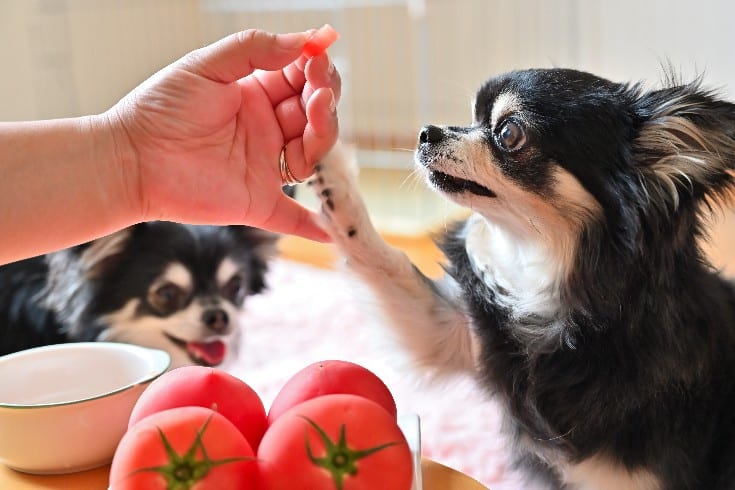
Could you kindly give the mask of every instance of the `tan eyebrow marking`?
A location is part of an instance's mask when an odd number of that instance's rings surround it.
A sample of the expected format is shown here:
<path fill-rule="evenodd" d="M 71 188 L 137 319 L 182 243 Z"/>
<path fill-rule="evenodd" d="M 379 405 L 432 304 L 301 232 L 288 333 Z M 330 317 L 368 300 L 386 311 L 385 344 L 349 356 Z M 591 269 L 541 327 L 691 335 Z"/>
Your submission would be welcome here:
<path fill-rule="evenodd" d="M 494 129 L 499 120 L 500 120 L 509 113 L 520 111 L 521 107 L 520 102 L 514 94 L 507 92 L 502 92 L 495 100 L 492 108 L 491 117 L 491 128 Z"/>
<path fill-rule="evenodd" d="M 226 257 L 220 264 L 217 270 L 216 275 L 216 280 L 219 287 L 224 286 L 233 276 L 239 272 L 238 264 L 229 257 Z"/>
<path fill-rule="evenodd" d="M 190 271 L 181 263 L 176 262 L 168 265 L 164 271 L 152 284 L 151 289 L 154 289 L 162 284 L 168 283 L 172 283 L 184 290 L 189 291 L 193 288 L 193 278 Z"/>

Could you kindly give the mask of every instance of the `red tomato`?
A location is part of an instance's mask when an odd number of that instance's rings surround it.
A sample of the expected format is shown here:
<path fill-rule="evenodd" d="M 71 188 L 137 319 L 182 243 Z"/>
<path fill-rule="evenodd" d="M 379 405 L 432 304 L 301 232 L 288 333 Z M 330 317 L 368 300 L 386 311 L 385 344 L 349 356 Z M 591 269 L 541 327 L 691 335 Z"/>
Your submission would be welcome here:
<path fill-rule="evenodd" d="M 360 365 L 351 362 L 339 360 L 326 360 L 308 365 L 290 378 L 284 385 L 274 399 L 268 413 L 268 425 L 272 424 L 282 413 L 299 403 L 309 399 L 328 394 L 355 394 L 369 399 L 384 407 L 396 420 L 397 414 L 396 403 L 390 391 L 383 381 L 371 371 Z"/>
<path fill-rule="evenodd" d="M 330 24 L 325 24 L 325 25 L 316 30 L 307 40 L 303 50 L 304 55 L 311 58 L 322 53 L 339 38 L 339 34 Z"/>
<path fill-rule="evenodd" d="M 409 446 L 395 419 L 376 403 L 363 397 L 346 394 L 333 394 L 311 399 L 293 407 L 268 428 L 258 451 L 258 490 L 409 490 L 412 483 L 412 460 Z"/>
<path fill-rule="evenodd" d="M 231 421 L 242 433 L 252 447 L 256 450 L 267 426 L 266 412 L 260 397 L 250 386 L 235 376 L 215 368 L 200 366 L 185 366 L 167 372 L 152 382 L 141 395 L 132 412 L 129 421 L 130 428 L 143 418 L 153 413 L 172 408 L 186 406 L 201 406 L 215 410 Z"/>
<path fill-rule="evenodd" d="M 110 490 L 172 490 L 176 489 L 217 490 L 254 490 L 257 468 L 252 448 L 238 429 L 222 415 L 204 407 L 179 407 L 155 413 L 136 424 L 124 435 L 115 452 L 110 471 Z"/>

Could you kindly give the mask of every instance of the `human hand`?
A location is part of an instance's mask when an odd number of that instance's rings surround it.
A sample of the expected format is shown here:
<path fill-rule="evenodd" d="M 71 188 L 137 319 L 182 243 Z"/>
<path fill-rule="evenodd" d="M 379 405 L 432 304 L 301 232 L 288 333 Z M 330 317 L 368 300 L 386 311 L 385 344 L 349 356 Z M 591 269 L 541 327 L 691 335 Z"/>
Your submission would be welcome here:
<path fill-rule="evenodd" d="M 257 30 L 250 30 L 231 35 L 213 44 L 192 52 L 162 70 L 140 85 L 106 113 L 112 127 L 130 202 L 142 221 L 158 219 L 190 223 L 244 224 L 325 241 L 327 236 L 315 223 L 314 214 L 281 192 L 282 181 L 279 170 L 279 157 L 284 145 L 288 166 L 296 178 L 303 179 L 312 174 L 314 166 L 336 141 L 338 133 L 336 109 L 341 87 L 340 76 L 325 53 L 307 60 L 301 53 L 310 32 L 277 35 Z"/>

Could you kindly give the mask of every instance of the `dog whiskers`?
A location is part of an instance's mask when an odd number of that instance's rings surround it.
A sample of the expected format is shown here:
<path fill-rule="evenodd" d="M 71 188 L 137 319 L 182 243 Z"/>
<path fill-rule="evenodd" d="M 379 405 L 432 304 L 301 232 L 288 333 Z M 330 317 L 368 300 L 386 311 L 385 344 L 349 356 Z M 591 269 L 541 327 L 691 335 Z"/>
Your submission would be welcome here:
<path fill-rule="evenodd" d="M 418 169 L 414 168 L 403 180 L 399 185 L 399 190 L 403 190 L 406 185 L 410 182 L 413 186 L 408 190 L 413 190 L 422 183 L 422 179 L 419 173 Z"/>

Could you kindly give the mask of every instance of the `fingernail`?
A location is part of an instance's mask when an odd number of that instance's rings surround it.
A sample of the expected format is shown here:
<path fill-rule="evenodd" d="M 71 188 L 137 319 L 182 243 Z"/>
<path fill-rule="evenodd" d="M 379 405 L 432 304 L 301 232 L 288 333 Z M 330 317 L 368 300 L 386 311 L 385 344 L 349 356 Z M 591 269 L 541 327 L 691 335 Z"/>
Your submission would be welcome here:
<path fill-rule="evenodd" d="M 335 68 L 334 64 L 333 64 L 330 59 L 330 64 L 329 64 L 327 72 L 330 77 L 334 74 L 335 70 Z"/>
<path fill-rule="evenodd" d="M 278 46 L 287 49 L 293 49 L 297 47 L 301 47 L 305 42 L 309 34 L 305 32 L 299 32 L 295 33 L 278 34 L 276 37 L 276 42 Z"/>
<path fill-rule="evenodd" d="M 330 89 L 331 98 L 329 106 L 329 109 L 332 114 L 336 113 L 336 99 L 333 91 L 331 90 Z"/>

